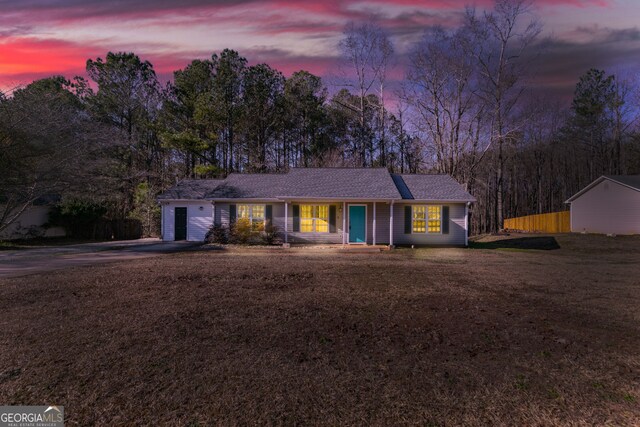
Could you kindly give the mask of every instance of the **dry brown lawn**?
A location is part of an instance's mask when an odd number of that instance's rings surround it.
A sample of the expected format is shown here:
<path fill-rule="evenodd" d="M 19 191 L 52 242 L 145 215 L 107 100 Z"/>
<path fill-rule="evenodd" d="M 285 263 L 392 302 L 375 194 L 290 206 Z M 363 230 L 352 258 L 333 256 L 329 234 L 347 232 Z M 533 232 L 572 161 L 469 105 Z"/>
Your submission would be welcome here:
<path fill-rule="evenodd" d="M 266 249 L 246 248 L 177 254 L 11 279 L 0 280 L 0 404 L 64 404 L 68 425 L 114 424 L 175 425 L 603 425 L 640 425 L 640 239 L 581 236 L 535 237 L 511 236 L 518 240 L 485 239 L 473 249 L 405 249 L 373 254 L 344 254 L 321 249 Z"/>

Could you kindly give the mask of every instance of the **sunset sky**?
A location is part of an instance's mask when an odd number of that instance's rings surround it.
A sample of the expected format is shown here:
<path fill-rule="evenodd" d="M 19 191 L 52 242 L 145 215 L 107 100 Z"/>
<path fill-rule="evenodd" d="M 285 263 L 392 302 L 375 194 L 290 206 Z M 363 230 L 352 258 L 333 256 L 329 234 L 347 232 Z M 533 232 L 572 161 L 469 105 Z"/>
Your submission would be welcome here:
<path fill-rule="evenodd" d="M 400 54 L 395 75 L 402 76 L 402 53 L 427 27 L 435 25 L 452 26 L 459 22 L 466 1 L 450 0 L 347 1 L 329 0 L 147 0 L 133 1 L 111 0 L 0 0 L 0 88 L 7 88 L 54 74 L 70 77 L 83 74 L 86 59 L 105 55 L 109 51 L 132 51 L 151 62 L 162 79 L 169 79 L 173 70 L 180 69 L 194 58 L 206 58 L 226 47 L 236 49 L 252 63 L 266 62 L 287 74 L 303 68 L 324 77 L 336 73 L 337 44 L 345 23 L 374 16 L 391 34 Z M 539 0 L 535 12 L 544 25 L 544 50 L 536 72 L 536 82 L 540 87 L 563 95 L 570 94 L 578 76 L 591 67 L 600 67 L 608 70 L 626 72 L 640 65 L 640 3 L 636 0 Z M 479 8 L 489 6 L 490 0 L 480 0 L 473 3 Z"/>

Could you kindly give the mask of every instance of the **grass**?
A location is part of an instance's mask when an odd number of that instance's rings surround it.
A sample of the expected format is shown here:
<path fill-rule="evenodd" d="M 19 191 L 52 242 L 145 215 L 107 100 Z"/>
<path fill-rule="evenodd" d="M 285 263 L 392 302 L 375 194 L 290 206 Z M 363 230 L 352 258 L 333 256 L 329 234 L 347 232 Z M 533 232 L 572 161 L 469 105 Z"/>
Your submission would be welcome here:
<path fill-rule="evenodd" d="M 639 425 L 640 279 L 637 274 L 640 238 L 613 239 L 596 236 L 555 236 L 558 250 L 523 249 L 516 252 L 493 249 L 418 249 L 366 254 L 349 254 L 326 251 L 247 248 L 177 254 L 0 281 L 0 401 L 4 404 L 64 404 L 68 424 L 277 425 Z M 540 236 L 507 236 L 514 239 Z"/>

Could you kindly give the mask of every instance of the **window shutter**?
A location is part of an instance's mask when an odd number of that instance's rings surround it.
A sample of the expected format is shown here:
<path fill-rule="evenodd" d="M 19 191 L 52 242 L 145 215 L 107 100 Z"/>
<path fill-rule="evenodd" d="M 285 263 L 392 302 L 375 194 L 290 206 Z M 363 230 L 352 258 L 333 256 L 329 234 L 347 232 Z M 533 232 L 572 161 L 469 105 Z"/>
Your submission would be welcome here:
<path fill-rule="evenodd" d="M 265 208 L 265 229 L 271 228 L 273 222 L 273 218 L 272 205 L 266 205 Z"/>
<path fill-rule="evenodd" d="M 450 219 L 449 206 L 443 206 L 442 209 L 442 233 L 445 234 L 449 234 L 449 225 Z"/>
<path fill-rule="evenodd" d="M 336 227 L 336 206 L 334 205 L 330 205 L 329 208 L 329 229 L 330 233 L 335 233 L 337 232 Z"/>
<path fill-rule="evenodd" d="M 405 222 L 405 226 L 404 228 L 405 234 L 411 234 L 412 228 L 412 210 L 411 206 L 405 206 L 404 212 Z"/>
<path fill-rule="evenodd" d="M 231 204 L 230 206 L 229 204 L 229 222 L 230 224 L 234 224 L 236 221 L 236 206 L 235 204 Z"/>
<path fill-rule="evenodd" d="M 292 205 L 293 215 L 293 232 L 299 232 L 300 230 L 300 206 L 298 205 Z"/>

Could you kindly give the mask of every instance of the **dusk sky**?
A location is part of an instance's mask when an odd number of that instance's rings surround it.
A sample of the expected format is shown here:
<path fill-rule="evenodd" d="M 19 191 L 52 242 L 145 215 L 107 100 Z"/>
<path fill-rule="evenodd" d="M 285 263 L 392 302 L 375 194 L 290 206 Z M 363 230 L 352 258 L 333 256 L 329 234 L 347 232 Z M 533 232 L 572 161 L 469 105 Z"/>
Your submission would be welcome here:
<path fill-rule="evenodd" d="M 227 47 L 236 49 L 252 63 L 266 62 L 288 75 L 295 70 L 305 69 L 322 76 L 336 74 L 337 45 L 345 23 L 374 16 L 391 34 L 400 58 L 395 75 L 402 76 L 401 55 L 412 40 L 416 40 L 425 29 L 434 25 L 452 26 L 459 22 L 467 1 L 451 0 L 346 1 L 330 0 L 289 1 L 285 0 L 145 0 L 137 1 L 107 0 L 0 0 L 0 88 L 8 88 L 57 73 L 69 77 L 83 74 L 87 58 L 103 57 L 109 51 L 132 51 L 152 63 L 163 81 L 170 78 L 172 71 L 183 67 L 194 58 L 205 58 Z M 611 72 L 637 69 L 640 62 L 640 3 L 636 0 L 542 0 L 537 3 L 536 13 L 544 25 L 545 48 L 536 73 L 539 87 L 565 95 L 571 92 L 578 76 L 591 67 L 601 67 Z M 474 2 L 479 9 L 491 4 L 488 0 Z"/>

